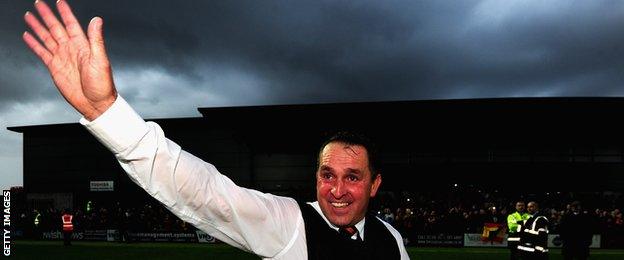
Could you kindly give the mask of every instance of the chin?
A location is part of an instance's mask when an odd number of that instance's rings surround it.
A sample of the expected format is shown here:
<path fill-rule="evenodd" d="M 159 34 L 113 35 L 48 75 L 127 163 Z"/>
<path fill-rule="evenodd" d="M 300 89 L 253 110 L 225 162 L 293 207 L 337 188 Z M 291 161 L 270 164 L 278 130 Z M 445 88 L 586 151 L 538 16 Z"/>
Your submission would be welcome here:
<path fill-rule="evenodd" d="M 346 215 L 338 216 L 334 215 L 330 218 L 327 219 L 333 224 L 337 226 L 347 226 L 356 224 L 358 222 L 356 217 L 351 215 Z"/>
<path fill-rule="evenodd" d="M 351 221 L 346 219 L 329 219 L 330 223 L 332 223 L 334 225 L 339 227 L 348 226 L 351 224 Z"/>

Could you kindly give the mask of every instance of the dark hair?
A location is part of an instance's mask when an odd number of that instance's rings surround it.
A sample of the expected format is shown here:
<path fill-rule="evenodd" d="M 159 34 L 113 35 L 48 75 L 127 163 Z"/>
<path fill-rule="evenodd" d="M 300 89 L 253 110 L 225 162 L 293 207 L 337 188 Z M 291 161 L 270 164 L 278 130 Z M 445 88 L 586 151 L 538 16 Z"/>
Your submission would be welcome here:
<path fill-rule="evenodd" d="M 370 138 L 361 133 L 350 131 L 339 131 L 329 137 L 321 146 L 318 154 L 317 163 L 317 167 L 320 166 L 320 157 L 323 150 L 328 144 L 335 142 L 343 143 L 350 146 L 355 146 L 353 145 L 362 146 L 367 151 L 368 159 L 368 165 L 371 172 L 371 178 L 373 178 L 380 173 L 378 168 L 379 164 L 377 155 L 378 151 L 376 145 L 372 142 Z"/>

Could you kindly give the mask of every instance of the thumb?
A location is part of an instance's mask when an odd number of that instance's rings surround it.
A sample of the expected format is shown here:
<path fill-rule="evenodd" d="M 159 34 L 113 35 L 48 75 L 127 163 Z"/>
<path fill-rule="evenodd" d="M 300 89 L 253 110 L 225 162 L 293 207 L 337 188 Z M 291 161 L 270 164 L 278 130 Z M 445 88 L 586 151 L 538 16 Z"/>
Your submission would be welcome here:
<path fill-rule="evenodd" d="M 104 44 L 104 40 L 102 30 L 103 22 L 102 18 L 98 17 L 94 17 L 90 22 L 88 28 L 88 35 L 91 52 L 95 59 L 100 60 L 106 60 L 106 52 Z"/>

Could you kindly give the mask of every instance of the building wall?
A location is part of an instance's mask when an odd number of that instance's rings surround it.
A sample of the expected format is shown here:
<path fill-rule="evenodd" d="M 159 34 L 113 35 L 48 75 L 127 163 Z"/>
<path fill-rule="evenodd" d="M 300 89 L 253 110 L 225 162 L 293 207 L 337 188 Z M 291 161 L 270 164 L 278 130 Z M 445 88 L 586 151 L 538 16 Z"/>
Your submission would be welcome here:
<path fill-rule="evenodd" d="M 453 102 L 395 103 L 371 105 L 287 106 L 283 107 L 200 109 L 205 118 L 167 119 L 157 120 L 169 138 L 181 145 L 183 149 L 210 163 L 240 186 L 302 199 L 314 199 L 314 176 L 319 145 L 326 133 L 339 129 L 356 129 L 369 135 L 380 146 L 382 163 L 383 190 L 445 191 L 451 185 L 456 183 L 511 190 L 520 188 L 517 183 L 527 183 L 536 178 L 543 181 L 533 189 L 571 191 L 624 190 L 624 143 L 621 138 L 624 127 L 616 121 L 624 111 L 624 100 L 570 102 L 564 101 L 526 103 L 512 100 L 508 102 L 498 101 L 491 104 L 468 101 Z M 75 205 L 82 205 L 90 198 L 131 203 L 140 203 L 150 198 L 128 178 L 111 154 L 78 124 L 24 127 L 19 130 L 24 133 L 24 184 L 26 193 L 72 193 Z M 115 181 L 115 192 L 89 192 L 89 181 Z M 575 182 L 565 182 L 565 178 L 573 178 Z"/>

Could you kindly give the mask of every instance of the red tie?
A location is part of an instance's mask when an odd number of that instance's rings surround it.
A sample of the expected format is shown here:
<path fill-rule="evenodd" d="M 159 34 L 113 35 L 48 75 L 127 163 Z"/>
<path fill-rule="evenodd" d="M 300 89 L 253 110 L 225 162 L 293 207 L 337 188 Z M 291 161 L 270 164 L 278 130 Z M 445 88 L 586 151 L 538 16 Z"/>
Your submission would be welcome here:
<path fill-rule="evenodd" d="M 347 226 L 349 227 L 345 227 L 339 228 L 339 233 L 351 239 L 351 237 L 357 233 L 358 233 L 358 230 L 354 227 L 356 226 Z M 359 239 L 359 234 L 358 237 Z"/>

